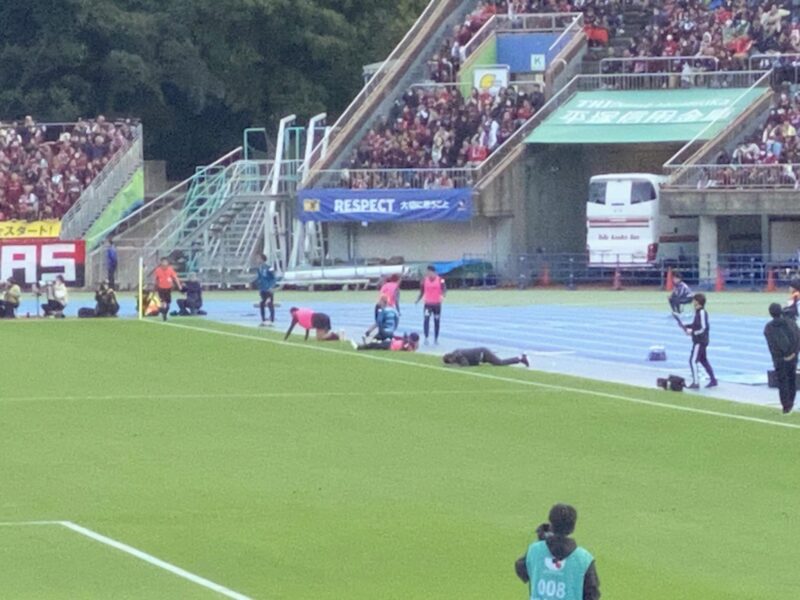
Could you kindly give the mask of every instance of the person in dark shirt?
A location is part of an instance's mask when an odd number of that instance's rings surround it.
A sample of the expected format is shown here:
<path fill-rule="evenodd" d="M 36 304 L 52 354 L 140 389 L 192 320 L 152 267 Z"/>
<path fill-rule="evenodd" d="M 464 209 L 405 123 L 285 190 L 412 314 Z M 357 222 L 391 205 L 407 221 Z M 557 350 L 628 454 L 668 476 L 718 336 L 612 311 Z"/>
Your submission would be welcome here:
<path fill-rule="evenodd" d="M 466 349 L 457 349 L 443 356 L 443 363 L 450 365 L 467 367 L 470 366 L 477 366 L 484 362 L 495 366 L 503 366 L 523 363 L 527 368 L 529 365 L 528 357 L 523 353 L 516 357 L 505 359 L 501 359 L 486 347 L 477 347 Z"/>
<path fill-rule="evenodd" d="M 673 279 L 674 285 L 673 290 L 668 299 L 671 309 L 673 313 L 680 313 L 682 309 L 682 304 L 690 304 L 693 299 L 693 294 L 690 288 L 684 281 L 680 273 L 673 273 Z"/>
<path fill-rule="evenodd" d="M 115 291 L 106 280 L 99 285 L 95 295 L 96 302 L 95 311 L 95 317 L 116 317 L 119 311 L 119 305 Z"/>
<path fill-rule="evenodd" d="M 769 307 L 769 312 L 773 319 L 764 327 L 764 335 L 772 358 L 779 391 L 779 396 L 784 415 L 790 413 L 794 405 L 796 393 L 796 376 L 798 361 L 798 350 L 800 350 L 800 331 L 794 319 L 784 315 L 781 305 L 773 302 Z"/>
<path fill-rule="evenodd" d="M 526 553 L 515 562 L 515 570 L 518 577 L 525 583 L 529 583 L 532 591 L 536 591 L 538 586 L 547 584 L 547 571 L 562 571 L 560 580 L 567 575 L 580 575 L 580 571 L 584 570 L 581 589 L 570 589 L 562 588 L 563 597 L 578 598 L 585 600 L 599 600 L 601 595 L 599 581 L 593 556 L 584 549 L 578 546 L 574 539 L 568 537 L 573 533 L 577 519 L 577 511 L 571 506 L 564 504 L 556 504 L 551 508 L 547 523 L 541 524 L 536 531 L 538 540 L 530 545 Z"/>
<path fill-rule="evenodd" d="M 191 273 L 181 289 L 182 292 L 186 294 L 186 297 L 176 301 L 179 309 L 178 316 L 206 315 L 202 308 L 203 304 L 202 293 L 202 287 L 195 273 Z"/>
<path fill-rule="evenodd" d="M 695 313 L 693 322 L 689 325 L 683 325 L 684 330 L 692 339 L 693 344 L 689 362 L 692 376 L 692 383 L 687 388 L 692 389 L 699 389 L 699 384 L 697 364 L 702 365 L 710 379 L 706 387 L 710 388 L 718 385 L 712 368 L 707 358 L 707 348 L 710 342 L 708 315 L 705 309 L 706 297 L 703 293 L 694 294 L 693 301 Z"/>

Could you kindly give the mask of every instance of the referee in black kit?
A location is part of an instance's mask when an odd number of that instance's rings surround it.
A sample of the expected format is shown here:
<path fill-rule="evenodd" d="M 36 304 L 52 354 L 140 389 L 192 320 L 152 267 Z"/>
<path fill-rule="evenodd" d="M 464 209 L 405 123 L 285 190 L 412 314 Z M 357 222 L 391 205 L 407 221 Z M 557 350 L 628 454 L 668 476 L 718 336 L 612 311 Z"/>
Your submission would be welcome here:
<path fill-rule="evenodd" d="M 784 314 L 781 305 L 773 302 L 769 307 L 769 312 L 773 319 L 764 327 L 764 334 L 774 365 L 780 400 L 784 414 L 790 413 L 793 409 L 796 393 L 796 374 L 798 363 L 798 350 L 800 350 L 800 331 L 793 317 Z"/>
<path fill-rule="evenodd" d="M 708 315 L 705 309 L 706 297 L 703 293 L 696 293 L 693 298 L 693 305 L 695 309 L 694 321 L 689 325 L 683 326 L 685 332 L 692 337 L 693 344 L 689 362 L 692 376 L 692 384 L 687 387 L 691 389 L 699 389 L 698 370 L 697 364 L 703 365 L 710 379 L 706 387 L 711 388 L 718 385 L 712 368 L 707 358 L 707 348 L 709 344 L 709 328 Z"/>

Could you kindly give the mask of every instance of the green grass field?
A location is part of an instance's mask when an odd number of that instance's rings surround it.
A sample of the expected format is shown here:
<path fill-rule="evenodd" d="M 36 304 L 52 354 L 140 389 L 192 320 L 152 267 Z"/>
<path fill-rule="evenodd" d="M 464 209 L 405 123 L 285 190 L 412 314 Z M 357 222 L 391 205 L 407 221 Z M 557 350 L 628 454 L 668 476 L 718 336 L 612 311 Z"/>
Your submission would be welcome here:
<path fill-rule="evenodd" d="M 604 597 L 614 600 L 796 600 L 800 586 L 790 556 L 800 532 L 796 501 L 800 480 L 797 464 L 800 418 L 757 407 L 512 369 L 448 370 L 428 356 L 357 355 L 345 344 L 277 343 L 277 334 L 186 319 L 179 324 L 71 320 L 0 323 L 4 344 L 0 432 L 0 534 L 0 598 L 214 598 L 223 595 L 60 525 L 14 525 L 24 520 L 70 521 L 251 598 L 349 599 L 362 598 L 525 598 L 527 588 L 515 578 L 513 566 L 554 501 L 573 502 L 580 514 L 575 538 L 595 554 Z"/>

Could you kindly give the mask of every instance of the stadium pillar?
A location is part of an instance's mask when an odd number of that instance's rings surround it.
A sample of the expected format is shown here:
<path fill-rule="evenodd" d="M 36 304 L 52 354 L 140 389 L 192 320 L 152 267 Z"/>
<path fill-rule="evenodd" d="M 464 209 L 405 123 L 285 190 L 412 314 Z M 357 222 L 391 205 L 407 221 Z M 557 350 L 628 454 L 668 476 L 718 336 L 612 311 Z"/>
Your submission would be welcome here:
<path fill-rule="evenodd" d="M 698 246 L 699 254 L 699 280 L 700 286 L 706 289 L 711 289 L 715 286 L 718 264 L 718 225 L 716 217 L 712 216 L 699 216 L 699 242 Z"/>

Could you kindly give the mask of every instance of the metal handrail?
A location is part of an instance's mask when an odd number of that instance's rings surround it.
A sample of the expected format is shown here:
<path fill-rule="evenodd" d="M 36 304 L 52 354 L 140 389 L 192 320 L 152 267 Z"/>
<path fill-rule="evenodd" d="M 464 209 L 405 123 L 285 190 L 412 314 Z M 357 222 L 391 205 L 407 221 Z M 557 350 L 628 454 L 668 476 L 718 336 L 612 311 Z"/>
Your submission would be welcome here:
<path fill-rule="evenodd" d="M 669 70 L 672 65 L 681 66 L 685 62 L 690 62 L 695 63 L 704 61 L 708 61 L 712 62 L 714 67 L 711 71 L 719 71 L 719 58 L 711 56 L 692 56 L 680 55 L 682 56 L 662 57 L 607 57 L 600 60 L 599 64 L 600 74 L 605 73 L 603 69 L 604 65 L 617 63 L 622 65 L 640 63 L 655 64 L 666 63 L 669 69 L 665 72 L 676 73 L 680 73 L 680 71 L 673 71 Z"/>
<path fill-rule="evenodd" d="M 157 196 L 150 201 L 145 203 L 140 207 L 115 224 L 105 229 L 96 236 L 98 240 L 106 239 L 111 234 L 122 225 L 134 223 L 146 215 L 152 206 L 156 206 L 161 202 L 168 200 L 168 205 L 183 197 L 181 196 L 170 198 L 169 197 L 182 188 L 187 187 L 197 178 L 199 173 L 195 173 Z M 243 148 L 240 146 L 221 157 L 212 163 L 202 168 L 201 173 L 219 166 L 230 160 L 235 156 L 240 156 Z"/>
<path fill-rule="evenodd" d="M 767 59 L 773 63 L 782 59 L 792 59 L 796 61 L 800 61 L 800 53 L 760 53 L 751 55 L 748 59 L 748 67 L 752 70 L 759 70 L 753 66 L 753 64 Z M 774 68 L 774 64 L 769 67 Z"/>
<path fill-rule="evenodd" d="M 360 181 L 369 182 L 368 189 L 377 189 L 381 188 L 392 189 L 412 188 L 421 189 L 426 187 L 426 182 L 433 183 L 429 178 L 435 178 L 442 175 L 447 175 L 456 187 L 472 187 L 476 181 L 477 169 L 473 167 L 466 168 L 428 168 L 416 169 L 412 168 L 400 169 L 342 169 L 320 170 L 312 172 L 319 178 L 319 188 L 346 188 L 353 189 L 354 183 Z"/>

